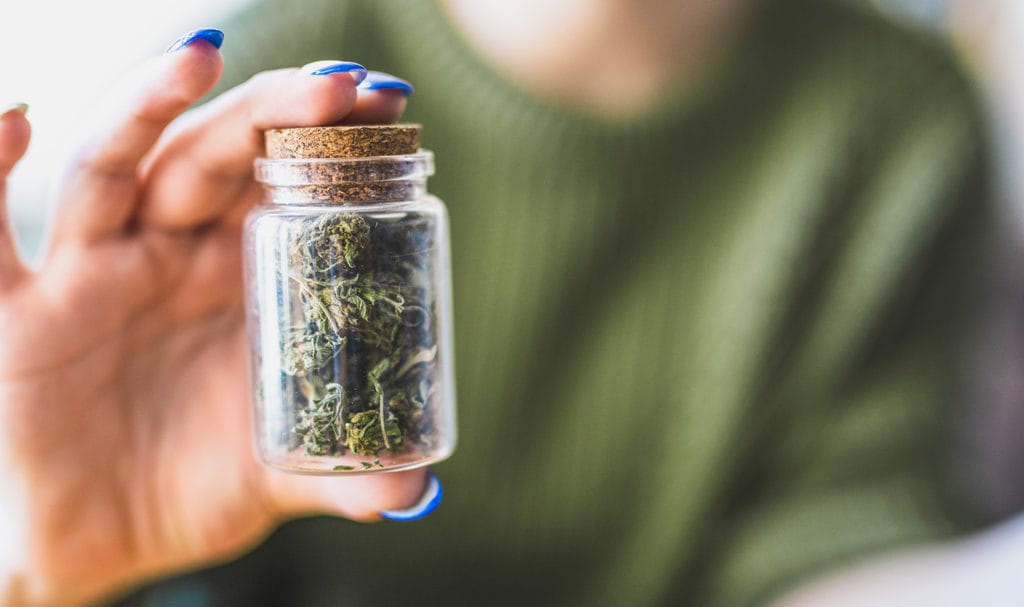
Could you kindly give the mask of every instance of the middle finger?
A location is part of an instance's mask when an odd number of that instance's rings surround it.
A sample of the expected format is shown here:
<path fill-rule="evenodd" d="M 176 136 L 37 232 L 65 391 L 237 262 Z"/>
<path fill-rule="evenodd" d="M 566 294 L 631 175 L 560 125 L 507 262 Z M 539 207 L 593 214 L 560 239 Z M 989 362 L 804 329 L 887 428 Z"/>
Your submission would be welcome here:
<path fill-rule="evenodd" d="M 192 229 L 228 215 L 247 191 L 251 193 L 253 162 L 263 151 L 262 131 L 266 129 L 313 126 L 363 120 L 359 116 L 371 117 L 376 121 L 389 122 L 398 118 L 404 108 L 404 96 L 386 91 L 357 91 L 356 86 L 366 73 L 362 67 L 348 62 L 318 62 L 302 68 L 264 72 L 183 118 L 165 136 L 157 147 L 146 169 L 142 219 L 147 224 L 164 229 Z"/>

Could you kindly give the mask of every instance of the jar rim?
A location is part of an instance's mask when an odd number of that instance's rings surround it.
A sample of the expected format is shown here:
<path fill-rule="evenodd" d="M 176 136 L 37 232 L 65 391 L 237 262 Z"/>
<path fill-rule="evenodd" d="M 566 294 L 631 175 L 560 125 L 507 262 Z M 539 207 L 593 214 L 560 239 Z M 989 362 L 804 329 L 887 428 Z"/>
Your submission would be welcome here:
<path fill-rule="evenodd" d="M 429 150 L 421 149 L 414 154 L 343 158 L 298 158 L 276 159 L 261 157 L 256 159 L 254 165 L 256 181 L 267 186 L 280 187 L 326 184 L 373 183 L 393 181 L 422 180 L 434 174 L 434 154 Z"/>

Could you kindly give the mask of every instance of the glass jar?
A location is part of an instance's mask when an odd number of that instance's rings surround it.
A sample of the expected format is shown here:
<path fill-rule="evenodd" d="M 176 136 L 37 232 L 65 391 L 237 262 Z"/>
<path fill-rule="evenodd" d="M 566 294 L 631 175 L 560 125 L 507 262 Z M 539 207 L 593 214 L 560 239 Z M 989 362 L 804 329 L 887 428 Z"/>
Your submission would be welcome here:
<path fill-rule="evenodd" d="M 433 174 L 433 155 L 418 148 L 418 131 L 413 153 L 337 158 L 294 157 L 258 159 L 255 177 L 264 187 L 264 199 L 246 218 L 244 255 L 257 443 L 260 456 L 268 465 L 291 472 L 318 474 L 344 474 L 399 470 L 421 466 L 449 457 L 456 442 L 452 346 L 452 323 L 448 224 L 444 203 L 426 192 L 426 178 Z M 345 134 L 347 126 L 304 130 L 297 137 L 313 144 L 298 153 L 336 153 L 336 146 L 317 147 L 315 139 Z M 371 142 L 357 151 L 367 155 L 388 148 Z M 274 150 L 268 133 L 268 152 Z"/>

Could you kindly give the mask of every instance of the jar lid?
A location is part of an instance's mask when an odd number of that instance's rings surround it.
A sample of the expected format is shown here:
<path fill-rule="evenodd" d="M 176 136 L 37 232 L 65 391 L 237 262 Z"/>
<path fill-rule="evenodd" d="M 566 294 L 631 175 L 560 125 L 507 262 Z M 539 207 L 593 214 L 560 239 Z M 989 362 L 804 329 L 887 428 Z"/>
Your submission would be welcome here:
<path fill-rule="evenodd" d="M 315 159 L 389 156 L 415 154 L 420 146 L 421 124 L 391 124 L 387 125 L 358 125 L 310 127 L 266 130 L 264 134 L 267 159 Z"/>

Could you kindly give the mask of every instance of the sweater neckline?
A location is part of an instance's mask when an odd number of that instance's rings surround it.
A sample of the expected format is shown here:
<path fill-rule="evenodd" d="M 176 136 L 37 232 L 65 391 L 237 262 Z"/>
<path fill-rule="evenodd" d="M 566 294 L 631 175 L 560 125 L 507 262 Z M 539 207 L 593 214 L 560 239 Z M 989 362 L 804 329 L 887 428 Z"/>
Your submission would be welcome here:
<path fill-rule="evenodd" d="M 652 136 L 669 133 L 706 110 L 713 110 L 715 102 L 735 86 L 751 69 L 766 29 L 764 25 L 771 0 L 761 0 L 731 35 L 732 40 L 715 54 L 714 65 L 702 71 L 685 86 L 665 92 L 666 99 L 650 111 L 632 118 L 611 119 L 573 109 L 567 105 L 544 99 L 520 88 L 482 58 L 447 16 L 437 0 L 405 2 L 380 2 L 379 7 L 386 7 L 387 18 L 400 26 L 412 47 L 431 68 L 437 84 L 446 90 L 463 91 L 469 86 L 485 89 L 490 97 L 499 99 L 501 107 L 509 108 L 536 121 L 560 126 L 564 130 L 590 133 L 604 139 L 628 140 L 639 137 L 649 144 Z"/>

